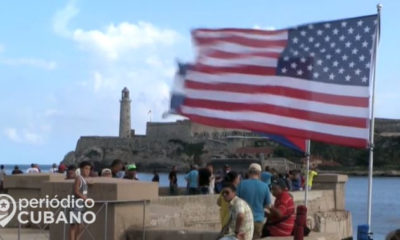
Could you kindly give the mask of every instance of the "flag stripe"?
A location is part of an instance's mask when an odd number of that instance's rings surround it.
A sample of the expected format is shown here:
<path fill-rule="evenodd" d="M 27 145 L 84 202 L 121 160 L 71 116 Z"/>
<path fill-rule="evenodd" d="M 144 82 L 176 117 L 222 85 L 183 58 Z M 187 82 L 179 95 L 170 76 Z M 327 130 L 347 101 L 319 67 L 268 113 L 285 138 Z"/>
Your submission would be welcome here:
<path fill-rule="evenodd" d="M 208 52 L 203 55 L 214 58 L 229 59 L 244 58 L 254 56 L 263 57 L 274 58 L 279 59 L 277 58 L 281 55 L 280 54 L 279 52 L 262 52 L 256 51 L 252 52 L 240 53 L 235 53 L 223 51 L 213 50 L 215 51 Z"/>
<path fill-rule="evenodd" d="M 260 86 L 285 87 L 308 91 L 316 93 L 324 93 L 333 95 L 355 97 L 365 97 L 369 96 L 369 89 L 361 86 L 341 85 L 328 83 L 316 82 L 311 81 L 298 78 L 279 76 L 252 75 L 248 75 L 239 73 L 223 73 L 216 74 L 211 71 L 207 72 L 208 68 L 197 68 L 196 71 L 188 71 L 185 78 L 193 81 L 205 83 L 225 83 L 242 84 Z"/>
<path fill-rule="evenodd" d="M 259 47 L 245 46 L 240 44 L 225 42 L 220 42 L 213 45 L 205 46 L 203 46 L 199 45 L 198 48 L 201 54 L 202 53 L 216 50 L 221 51 L 228 51 L 234 53 L 241 53 L 258 51 L 261 52 L 271 52 L 280 53 L 284 50 L 284 46 L 266 47 Z"/>
<path fill-rule="evenodd" d="M 198 64 L 198 65 L 194 66 L 193 70 L 198 71 L 205 73 L 212 74 L 217 74 L 234 73 L 250 75 L 274 75 L 276 71 L 276 67 L 265 67 L 249 65 L 242 65 L 234 67 L 212 67 L 212 66 Z"/>
<path fill-rule="evenodd" d="M 287 87 L 273 86 L 259 86 L 243 84 L 227 83 L 219 83 L 215 84 L 198 82 L 187 79 L 185 82 L 185 87 L 189 89 L 204 90 L 221 91 L 241 93 L 256 94 L 270 94 L 290 97 L 300 99 L 320 102 L 341 105 L 347 106 L 364 107 L 369 107 L 369 99 L 364 97 L 343 96 L 312 92 L 313 91 L 300 90 Z"/>
<path fill-rule="evenodd" d="M 239 93 L 216 91 L 198 90 L 190 89 L 186 89 L 186 97 L 194 99 L 209 100 L 224 102 L 238 103 L 255 104 L 270 104 L 276 106 L 289 108 L 293 108 L 301 110 L 307 110 L 311 112 L 319 112 L 325 114 L 330 114 L 339 116 L 354 117 L 359 117 L 364 118 L 368 117 L 368 113 L 365 108 L 350 106 L 342 106 L 338 105 L 305 100 L 295 99 L 285 96 L 278 96 L 267 94 L 251 94 Z"/>
<path fill-rule="evenodd" d="M 199 37 L 195 38 L 196 43 L 200 46 L 204 46 L 215 45 L 221 43 L 227 43 L 238 44 L 244 46 L 260 48 L 277 47 L 285 47 L 287 43 L 287 40 L 270 40 L 268 41 L 256 39 L 252 39 L 247 37 L 235 36 L 223 36 L 221 37 L 216 37 L 212 38 L 206 37 Z"/>
<path fill-rule="evenodd" d="M 280 40 L 287 39 L 288 37 L 288 30 L 269 31 L 253 29 L 197 29 L 192 32 L 193 39 L 194 38 L 203 37 L 207 37 L 214 38 L 212 37 L 231 36 L 242 36 L 248 38 L 267 40 Z"/>
<path fill-rule="evenodd" d="M 310 131 L 321 132 L 321 130 L 328 134 L 346 137 L 363 138 L 367 138 L 368 132 L 366 132 L 364 128 L 359 128 L 336 125 L 298 119 L 282 116 L 264 113 L 248 111 L 235 112 L 231 111 L 231 112 L 226 111 L 209 109 L 203 108 L 195 108 L 184 106 L 181 109 L 184 114 L 196 115 L 206 117 L 212 117 L 212 118 L 228 120 L 234 119 L 237 121 L 246 121 L 262 123 L 269 124 L 274 124 L 283 127 L 292 126 L 293 129 L 297 129 L 303 131 Z M 301 126 L 301 129 L 295 127 L 293 126 Z"/>
<path fill-rule="evenodd" d="M 187 98 L 185 98 L 184 103 L 185 106 L 196 108 L 205 108 L 209 109 L 226 111 L 239 112 L 247 111 L 248 112 L 256 112 L 272 114 L 277 115 L 281 115 L 287 117 L 307 120 L 310 121 L 318 122 L 336 125 L 341 125 L 350 127 L 365 128 L 367 127 L 367 121 L 363 118 L 350 117 L 338 116 L 328 114 L 324 114 L 317 112 L 313 112 L 301 110 L 290 108 L 281 107 L 268 104 L 249 104 L 241 103 L 223 102 L 206 100 L 202 100 Z"/>
<path fill-rule="evenodd" d="M 222 119 L 207 117 L 185 113 L 181 113 L 193 121 L 203 124 L 218 127 L 231 128 L 246 129 L 254 131 L 267 132 L 271 133 L 280 134 L 284 133 L 288 135 L 311 139 L 318 141 L 327 142 L 341 143 L 341 145 L 351 146 L 356 147 L 363 147 L 367 145 L 366 138 L 357 138 L 350 136 L 345 137 L 336 135 L 326 134 L 320 132 L 310 131 L 303 130 L 286 127 L 274 124 L 262 123 L 258 122 L 246 121 L 227 119 Z"/>
<path fill-rule="evenodd" d="M 230 67 L 234 64 L 235 65 L 248 65 L 266 67 L 276 67 L 278 63 L 278 58 L 260 57 L 256 56 L 242 57 L 234 59 L 226 59 L 216 58 L 205 56 L 200 58 L 199 58 L 198 62 L 203 65 L 205 65 L 217 67 Z"/>

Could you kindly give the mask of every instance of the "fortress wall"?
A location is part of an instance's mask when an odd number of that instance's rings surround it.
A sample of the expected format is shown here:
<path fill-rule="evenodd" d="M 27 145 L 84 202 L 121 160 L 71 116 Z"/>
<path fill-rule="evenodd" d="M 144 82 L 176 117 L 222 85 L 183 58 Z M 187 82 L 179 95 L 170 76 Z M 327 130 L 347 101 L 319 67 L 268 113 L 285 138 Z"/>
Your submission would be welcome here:
<path fill-rule="evenodd" d="M 170 139 L 180 139 L 184 141 L 190 142 L 192 140 L 191 131 L 191 122 L 189 121 L 176 121 L 178 122 L 163 123 L 165 122 L 160 123 L 148 122 L 147 125 L 146 132 L 146 136 L 150 141 L 155 140 L 163 141 L 167 141 Z"/>
<path fill-rule="evenodd" d="M 96 147 L 107 148 L 115 148 L 130 149 L 132 144 L 132 140 L 126 138 L 112 137 L 102 137 L 94 136 L 92 137 L 82 137 L 78 140 L 75 152 L 78 155 L 80 155 L 89 148 L 96 146 Z"/>

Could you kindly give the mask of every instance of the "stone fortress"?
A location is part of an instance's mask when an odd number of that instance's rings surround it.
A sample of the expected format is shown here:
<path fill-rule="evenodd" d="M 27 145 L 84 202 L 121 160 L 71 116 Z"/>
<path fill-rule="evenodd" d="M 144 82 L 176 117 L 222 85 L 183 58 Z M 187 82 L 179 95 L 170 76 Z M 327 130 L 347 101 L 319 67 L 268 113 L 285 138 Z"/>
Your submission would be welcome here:
<path fill-rule="evenodd" d="M 242 159 L 255 160 L 259 159 L 260 155 L 267 157 L 272 153 L 271 147 L 267 147 L 269 141 L 264 137 L 252 132 L 240 130 L 209 127 L 192 122 L 189 120 L 179 120 L 175 122 L 147 122 L 145 135 L 136 134 L 131 127 L 131 102 L 129 90 L 125 87 L 122 91 L 122 96 L 120 102 L 120 113 L 119 136 L 83 136 L 78 140 L 75 151 L 72 151 L 66 154 L 63 161 L 66 164 L 76 164 L 85 159 L 92 161 L 96 167 L 101 167 L 108 166 L 113 160 L 118 158 L 127 163 L 136 163 L 141 170 L 146 171 L 151 171 L 156 168 L 159 171 L 168 171 L 172 165 L 177 165 L 179 169 L 187 169 L 191 163 L 201 164 L 214 159 Z"/>

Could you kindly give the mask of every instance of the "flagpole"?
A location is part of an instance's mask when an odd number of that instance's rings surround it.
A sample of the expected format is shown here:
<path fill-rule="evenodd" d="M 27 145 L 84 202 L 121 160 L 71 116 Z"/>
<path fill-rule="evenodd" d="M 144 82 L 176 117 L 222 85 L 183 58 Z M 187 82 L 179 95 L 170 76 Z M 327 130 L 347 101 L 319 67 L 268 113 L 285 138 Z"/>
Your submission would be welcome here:
<path fill-rule="evenodd" d="M 375 90 L 376 70 L 377 48 L 379 40 L 380 28 L 380 18 L 382 5 L 378 4 L 377 6 L 378 18 L 376 34 L 375 38 L 374 45 L 375 50 L 373 56 L 373 68 L 372 79 L 373 83 L 371 103 L 371 110 L 370 129 L 369 144 L 370 142 L 369 151 L 369 165 L 368 188 L 368 217 L 369 235 L 372 240 L 372 233 L 371 229 L 372 229 L 371 223 L 372 209 L 372 196 L 373 164 L 374 142 L 374 127 L 375 123 L 374 114 Z"/>
<path fill-rule="evenodd" d="M 309 191 L 308 184 L 309 178 L 310 160 L 310 155 L 311 155 L 310 151 L 311 143 L 310 139 L 307 139 L 306 142 L 306 174 L 305 191 L 305 198 L 304 203 L 307 208 L 308 200 L 308 192 Z"/>

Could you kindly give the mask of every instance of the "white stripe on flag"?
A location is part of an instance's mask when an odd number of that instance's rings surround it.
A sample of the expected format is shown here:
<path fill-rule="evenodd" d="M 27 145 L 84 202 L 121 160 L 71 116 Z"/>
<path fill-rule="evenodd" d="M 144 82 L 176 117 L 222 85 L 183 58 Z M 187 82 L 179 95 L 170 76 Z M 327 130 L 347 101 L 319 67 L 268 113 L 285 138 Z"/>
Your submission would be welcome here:
<path fill-rule="evenodd" d="M 339 136 L 347 137 L 364 139 L 368 139 L 368 135 L 369 133 L 368 129 L 342 126 L 311 121 L 303 120 L 276 115 L 264 113 L 250 111 L 246 112 L 242 111 L 238 112 L 224 111 L 201 108 L 195 108 L 186 106 L 182 106 L 181 110 L 185 114 L 195 115 L 200 116 L 221 119 L 225 120 L 244 121 L 249 121 L 258 122 L 264 124 L 271 124 L 279 126 L 292 128 L 316 132 L 321 132 L 332 135 Z"/>
<path fill-rule="evenodd" d="M 229 102 L 251 104 L 267 104 L 294 109 L 298 109 L 313 112 L 336 115 L 339 116 L 363 118 L 367 118 L 369 114 L 368 108 L 347 106 L 331 104 L 313 101 L 304 100 L 282 96 L 267 94 L 255 94 L 237 93 L 220 91 L 198 90 L 190 89 L 186 88 L 186 98 L 208 100 L 224 102 L 229 103 Z"/>
<path fill-rule="evenodd" d="M 284 76 L 271 76 L 251 75 L 231 73 L 221 74 L 211 74 L 194 71 L 187 71 L 186 79 L 193 81 L 204 83 L 229 83 L 253 85 L 258 86 L 285 87 L 313 92 L 336 95 L 354 97 L 365 97 L 369 96 L 369 88 L 364 86 L 360 86 L 342 85 L 319 82 Z"/>
<path fill-rule="evenodd" d="M 273 67 L 277 67 L 279 61 L 275 58 L 261 57 L 254 56 L 254 57 L 250 56 L 248 57 L 244 57 L 233 59 L 227 59 L 208 57 L 202 57 L 197 61 L 200 63 L 206 65 L 217 67 L 227 67 L 241 65 L 252 65 L 256 66 Z"/>
<path fill-rule="evenodd" d="M 249 38 L 247 39 L 262 40 L 266 40 L 264 41 L 273 40 L 284 40 L 288 39 L 288 32 L 286 31 L 283 32 L 281 31 L 274 34 L 272 30 L 270 35 L 264 35 L 241 32 L 239 31 L 241 30 L 235 31 L 211 31 L 213 32 L 207 31 L 203 31 L 199 30 L 194 33 L 194 37 L 214 38 L 229 37 L 235 36 Z"/>

